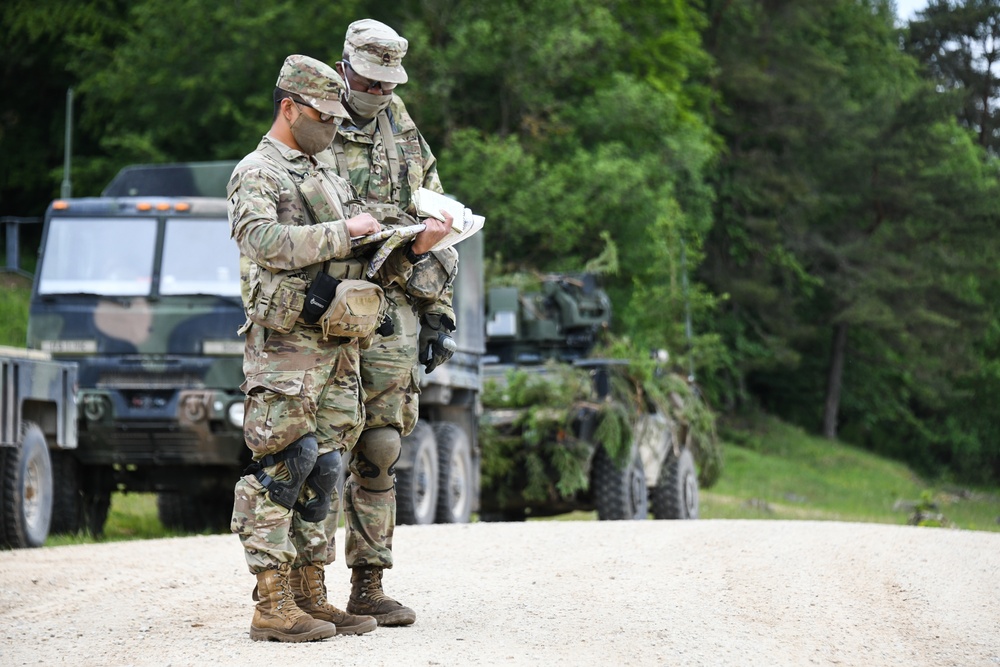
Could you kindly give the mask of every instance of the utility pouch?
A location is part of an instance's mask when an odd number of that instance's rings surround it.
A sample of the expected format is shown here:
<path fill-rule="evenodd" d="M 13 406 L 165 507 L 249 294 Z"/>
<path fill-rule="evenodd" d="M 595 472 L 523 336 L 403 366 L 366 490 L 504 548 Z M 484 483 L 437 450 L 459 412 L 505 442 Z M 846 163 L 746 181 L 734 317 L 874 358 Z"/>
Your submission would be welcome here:
<path fill-rule="evenodd" d="M 303 310 L 305 304 L 306 282 L 303 278 L 289 276 L 271 276 L 267 284 L 263 284 L 248 313 L 250 320 L 259 325 L 282 334 L 290 332 Z"/>
<path fill-rule="evenodd" d="M 387 304 L 383 289 L 376 284 L 365 280 L 348 280 L 340 280 L 333 301 L 319 319 L 325 338 L 331 336 L 358 338 L 366 338 L 381 324 L 386 310 Z"/>
<path fill-rule="evenodd" d="M 306 294 L 304 307 L 302 313 L 302 320 L 308 324 L 315 324 L 327 309 L 335 296 L 337 288 L 341 281 L 324 272 L 319 272 L 315 278 Z"/>

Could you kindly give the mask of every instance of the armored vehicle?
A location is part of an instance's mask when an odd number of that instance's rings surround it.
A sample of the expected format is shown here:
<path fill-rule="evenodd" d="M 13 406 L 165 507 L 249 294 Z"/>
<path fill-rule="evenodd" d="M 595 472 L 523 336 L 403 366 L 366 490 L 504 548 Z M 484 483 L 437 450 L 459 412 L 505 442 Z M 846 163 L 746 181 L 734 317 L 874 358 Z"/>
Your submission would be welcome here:
<path fill-rule="evenodd" d="M 489 289 L 486 314 L 487 354 L 484 358 L 484 412 L 482 420 L 483 477 L 481 499 L 482 520 L 516 520 L 580 510 L 596 510 L 599 519 L 645 519 L 650 512 L 656 519 L 692 519 L 698 516 L 698 478 L 691 443 L 691 430 L 682 415 L 683 402 L 695 400 L 682 377 L 659 370 L 646 380 L 634 375 L 625 360 L 588 358 L 602 334 L 610 326 L 610 300 L 591 275 L 556 275 L 544 277 L 535 292 L 515 287 L 496 287 Z"/>
<path fill-rule="evenodd" d="M 62 469 L 71 459 L 72 452 L 77 445 L 74 398 L 73 393 L 76 382 L 76 368 L 75 364 L 53 361 L 47 353 L 0 346 L 0 547 L 20 548 L 41 546 L 45 542 L 53 522 L 59 523 L 53 516 L 66 502 L 73 489 L 54 485 L 53 477 L 63 477 Z"/>

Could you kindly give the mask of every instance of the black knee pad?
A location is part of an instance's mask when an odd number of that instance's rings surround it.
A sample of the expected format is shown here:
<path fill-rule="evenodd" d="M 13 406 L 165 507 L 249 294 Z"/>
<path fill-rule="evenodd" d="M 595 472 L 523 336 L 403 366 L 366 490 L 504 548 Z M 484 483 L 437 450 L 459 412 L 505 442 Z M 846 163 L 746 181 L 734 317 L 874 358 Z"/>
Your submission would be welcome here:
<path fill-rule="evenodd" d="M 394 427 L 381 427 L 364 431 L 352 451 L 350 470 L 353 477 L 362 488 L 371 491 L 386 491 L 394 487 L 394 466 L 400 457 L 401 449 L 401 440 L 399 432 Z"/>
<path fill-rule="evenodd" d="M 313 434 L 307 434 L 276 454 L 266 456 L 250 467 L 257 469 L 252 471 L 267 491 L 272 501 L 288 509 L 293 509 L 302 486 L 312 471 L 317 461 L 318 449 L 317 440 Z M 275 465 L 282 461 L 289 472 L 290 480 L 280 482 L 264 472 L 263 468 Z"/>
<path fill-rule="evenodd" d="M 337 450 L 318 456 L 315 466 L 305 481 L 306 486 L 316 495 L 302 503 L 297 504 L 296 508 L 302 519 L 308 522 L 320 522 L 329 514 L 332 494 L 339 476 L 342 463 L 341 453 Z"/>

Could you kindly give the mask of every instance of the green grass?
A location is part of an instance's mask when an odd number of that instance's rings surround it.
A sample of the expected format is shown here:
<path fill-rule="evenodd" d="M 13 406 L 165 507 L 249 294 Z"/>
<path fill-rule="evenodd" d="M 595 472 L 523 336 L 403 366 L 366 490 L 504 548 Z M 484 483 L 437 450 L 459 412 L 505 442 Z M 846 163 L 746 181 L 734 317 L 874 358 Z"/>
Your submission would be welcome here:
<path fill-rule="evenodd" d="M 98 541 L 120 541 L 159 538 L 177 536 L 185 534 L 166 529 L 157 516 L 156 495 L 151 493 L 114 493 L 105 526 L 105 534 L 101 540 L 96 540 L 88 534 L 50 536 L 46 541 L 45 546 L 55 546 L 73 544 L 86 544 Z"/>
<path fill-rule="evenodd" d="M 903 464 L 878 457 L 860 449 L 809 435 L 797 428 L 772 419 L 762 418 L 738 431 L 726 433 L 726 461 L 723 475 L 715 487 L 700 492 L 701 518 L 778 519 L 828 520 L 907 524 L 917 505 L 941 516 L 940 523 L 959 528 L 1000 532 L 1000 492 L 996 489 L 977 489 L 921 480 Z"/>
<path fill-rule="evenodd" d="M 19 347 L 25 347 L 27 338 L 27 326 L 30 298 L 31 280 L 14 273 L 0 272 L 0 345 Z"/>

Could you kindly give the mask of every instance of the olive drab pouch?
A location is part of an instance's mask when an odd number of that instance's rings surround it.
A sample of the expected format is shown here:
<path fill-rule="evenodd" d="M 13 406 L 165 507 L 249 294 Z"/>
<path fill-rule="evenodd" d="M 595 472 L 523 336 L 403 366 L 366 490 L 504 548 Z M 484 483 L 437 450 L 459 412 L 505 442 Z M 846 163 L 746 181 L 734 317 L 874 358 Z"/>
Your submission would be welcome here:
<path fill-rule="evenodd" d="M 259 325 L 282 334 L 289 333 L 302 312 L 305 305 L 307 282 L 302 278 L 281 273 L 272 274 L 265 269 L 260 271 L 260 284 L 253 290 L 251 303 L 247 313 L 250 320 Z"/>
<path fill-rule="evenodd" d="M 353 194 L 346 185 L 336 182 L 322 171 L 308 175 L 298 186 L 299 192 L 315 222 L 320 223 L 343 219 L 347 217 L 342 202 L 347 201 L 353 198 Z"/>
<path fill-rule="evenodd" d="M 339 282 L 332 303 L 318 320 L 325 338 L 332 336 L 366 339 L 381 323 L 384 317 L 387 305 L 383 289 L 371 281 L 346 279 Z"/>

